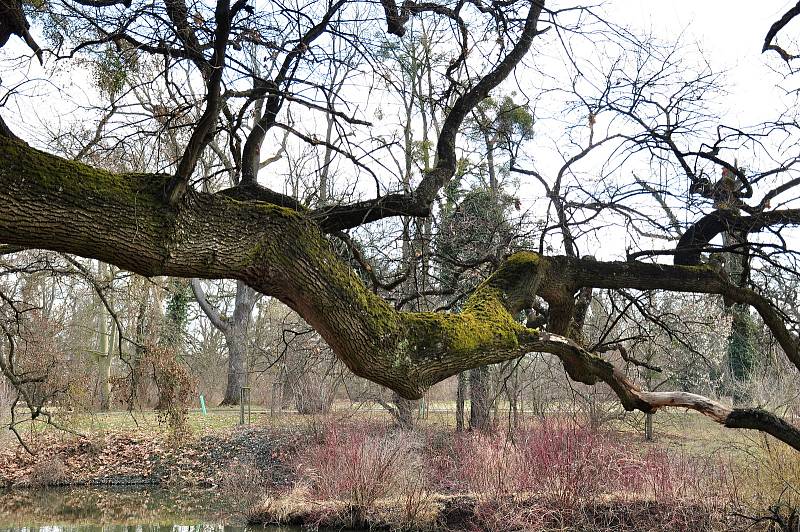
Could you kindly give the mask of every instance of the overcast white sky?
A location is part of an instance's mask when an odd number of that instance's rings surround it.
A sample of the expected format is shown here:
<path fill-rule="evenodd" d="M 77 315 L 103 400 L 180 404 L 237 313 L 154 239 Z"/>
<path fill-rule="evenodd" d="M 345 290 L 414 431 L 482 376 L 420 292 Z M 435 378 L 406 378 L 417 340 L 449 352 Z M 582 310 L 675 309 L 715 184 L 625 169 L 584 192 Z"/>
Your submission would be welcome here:
<path fill-rule="evenodd" d="M 753 123 L 773 110 L 768 97 L 775 94 L 775 84 L 779 77 L 770 71 L 760 51 L 764 36 L 770 25 L 794 4 L 794 0 L 764 0 L 757 2 L 738 0 L 674 0 L 664 1 L 642 0 L 612 0 L 602 5 L 614 22 L 626 24 L 635 29 L 653 28 L 655 34 L 667 41 L 675 40 L 682 34 L 681 42 L 696 42 L 707 56 L 715 70 L 729 69 L 730 89 L 732 93 L 726 107 L 731 114 L 722 119 L 728 122 L 738 120 Z M 800 36 L 800 23 L 794 22 L 779 36 L 779 43 L 794 35 Z M 14 37 L 4 51 L 14 54 L 28 52 L 20 40 Z M 14 73 L 4 72 L 2 78 L 6 85 L 15 79 Z M 34 61 L 27 76 L 34 77 L 41 71 Z"/>
<path fill-rule="evenodd" d="M 795 0 L 764 1 L 759 3 L 741 1 L 703 0 L 678 0 L 657 2 L 650 0 L 620 0 L 605 2 L 601 8 L 611 22 L 628 26 L 638 35 L 650 33 L 664 42 L 680 42 L 683 47 L 698 47 L 714 72 L 725 72 L 724 78 L 728 95 L 715 100 L 714 111 L 719 113 L 719 123 L 731 126 L 752 126 L 766 120 L 777 119 L 780 112 L 786 110 L 786 98 L 783 90 L 777 87 L 788 70 L 775 53 L 761 54 L 763 40 L 770 26 L 787 10 L 795 4 Z M 608 227 L 586 238 L 581 248 L 605 259 L 623 258 L 625 249 L 638 247 L 617 227 Z M 537 214 L 542 213 L 548 202 L 534 182 L 523 178 L 518 194 Z M 558 156 L 552 160 L 542 151 L 536 151 L 529 162 L 548 175 L 562 163 Z M 800 40 L 800 23 L 794 21 L 779 36 L 778 41 L 792 51 L 799 48 L 791 42 Z M 582 174 L 578 179 L 592 180 L 597 168 L 606 161 L 600 156 L 586 159 L 576 168 Z M 628 180 L 631 171 L 647 174 L 649 169 L 627 165 L 622 171 Z M 679 212 L 679 220 L 687 224 L 697 219 L 698 214 Z M 646 248 L 662 248 L 665 244 L 642 239 L 639 244 Z M 751 153 L 741 153 L 738 162 L 756 163 Z M 559 7 L 567 6 L 569 1 L 558 2 Z M 564 142 L 556 138 L 556 145 L 560 148 Z M 697 59 L 696 55 L 686 59 L 691 62 Z"/>
<path fill-rule="evenodd" d="M 635 27 L 643 28 L 652 27 L 656 33 L 671 41 L 683 32 L 684 42 L 691 41 L 697 42 L 716 70 L 728 69 L 731 90 L 730 109 L 732 115 L 746 122 L 756 122 L 770 106 L 768 101 L 763 101 L 765 96 L 775 94 L 775 83 L 779 78 L 766 65 L 765 57 L 761 53 L 764 37 L 772 23 L 794 4 L 796 0 L 764 0 L 757 2 L 738 0 L 675 0 L 663 1 L 641 0 L 621 0 L 611 5 L 622 7 L 630 5 L 630 9 L 614 9 L 614 14 L 619 16 L 618 22 L 626 22 Z M 798 25 L 794 20 L 778 38 L 778 42 L 788 42 L 791 35 L 800 35 L 796 30 Z"/>

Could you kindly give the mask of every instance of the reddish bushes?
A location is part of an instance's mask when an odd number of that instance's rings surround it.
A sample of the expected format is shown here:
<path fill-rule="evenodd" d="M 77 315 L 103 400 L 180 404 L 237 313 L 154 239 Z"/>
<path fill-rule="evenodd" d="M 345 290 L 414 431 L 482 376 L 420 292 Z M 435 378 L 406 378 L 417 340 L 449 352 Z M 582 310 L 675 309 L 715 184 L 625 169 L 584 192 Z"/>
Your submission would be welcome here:
<path fill-rule="evenodd" d="M 402 505 L 403 513 L 415 514 L 424 495 L 424 485 L 419 451 L 415 448 L 410 434 L 399 432 L 391 434 L 380 428 L 365 426 L 353 426 L 331 425 L 325 430 L 322 443 L 312 445 L 298 455 L 298 477 L 307 484 L 308 491 L 313 499 L 340 501 L 346 503 L 347 521 L 350 526 L 363 526 L 368 522 L 367 514 L 379 500 L 390 498 Z"/>
<path fill-rule="evenodd" d="M 502 434 L 487 435 L 471 434 L 457 436 L 448 452 L 432 456 L 429 471 L 436 474 L 434 489 L 472 493 L 478 500 L 475 513 L 483 528 L 499 530 L 505 528 L 543 528 L 567 526 L 587 526 L 593 528 L 629 529 L 639 516 L 665 529 L 680 530 L 702 530 L 701 523 L 723 515 L 724 501 L 728 500 L 726 471 L 718 462 L 671 454 L 660 448 L 644 449 L 618 434 L 594 431 L 572 423 L 548 421 L 519 430 L 511 442 Z"/>
<path fill-rule="evenodd" d="M 421 528 L 451 524 L 453 514 L 463 521 L 457 526 L 491 530 L 542 529 L 578 526 L 583 529 L 646 530 L 652 529 L 695 530 L 704 528 L 703 522 L 723 516 L 721 504 L 727 484 L 724 471 L 717 463 L 679 456 L 657 448 L 646 449 L 618 434 L 593 431 L 568 422 L 549 421 L 519 429 L 512 442 L 502 434 L 390 433 L 386 429 L 364 426 L 330 426 L 321 441 L 313 443 L 297 456 L 298 484 L 303 486 L 302 493 L 319 507 L 320 501 L 338 501 L 337 517 L 331 521 L 329 510 L 323 524 L 370 525 Z"/>
<path fill-rule="evenodd" d="M 433 470 L 438 471 L 438 489 L 498 495 L 528 493 L 548 496 L 557 500 L 562 507 L 570 507 L 582 500 L 610 495 L 660 500 L 707 495 L 709 486 L 714 486 L 715 492 L 724 487 L 724 471 L 718 463 L 672 454 L 661 448 L 644 449 L 616 433 L 599 432 L 567 422 L 548 421 L 519 430 L 512 441 L 501 434 L 486 435 L 472 434 L 457 436 L 443 465 L 441 456 L 435 457 Z"/>

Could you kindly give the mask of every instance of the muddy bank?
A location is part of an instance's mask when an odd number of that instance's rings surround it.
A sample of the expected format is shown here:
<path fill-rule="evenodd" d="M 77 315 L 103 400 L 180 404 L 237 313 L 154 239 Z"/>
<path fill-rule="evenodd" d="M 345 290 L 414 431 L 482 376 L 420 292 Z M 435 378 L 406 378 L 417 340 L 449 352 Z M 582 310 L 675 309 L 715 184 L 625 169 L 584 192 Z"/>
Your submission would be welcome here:
<path fill-rule="evenodd" d="M 729 531 L 748 523 L 737 523 L 724 513 L 710 514 L 706 506 L 684 501 L 680 503 L 613 498 L 564 506 L 564 501 L 536 496 L 519 495 L 497 499 L 484 496 L 430 494 L 416 500 L 383 500 L 367 509 L 361 509 L 342 501 L 304 501 L 302 493 L 270 500 L 250 512 L 248 525 L 284 525 L 316 528 L 427 531 L 495 531 L 534 530 L 542 532 L 572 530 L 599 532 L 684 532 Z"/>
<path fill-rule="evenodd" d="M 229 471 L 246 467 L 258 473 L 265 483 L 280 486 L 288 482 L 292 470 L 286 465 L 286 456 L 295 446 L 298 435 L 257 427 L 245 427 L 180 440 L 160 435 L 129 433 L 111 433 L 89 439 L 76 437 L 44 436 L 37 443 L 38 452 L 34 457 L 15 444 L 0 450 L 0 488 L 5 490 L 46 486 L 185 486 L 210 487 L 218 485 Z"/>

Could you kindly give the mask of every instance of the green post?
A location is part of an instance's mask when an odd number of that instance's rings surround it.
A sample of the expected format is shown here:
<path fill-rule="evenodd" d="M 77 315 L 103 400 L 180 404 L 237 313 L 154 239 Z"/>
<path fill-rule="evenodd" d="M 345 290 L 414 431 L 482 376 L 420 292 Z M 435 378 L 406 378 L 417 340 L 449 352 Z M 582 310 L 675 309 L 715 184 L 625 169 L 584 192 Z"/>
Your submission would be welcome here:
<path fill-rule="evenodd" d="M 205 396 L 201 395 L 199 397 L 202 414 L 205 415 L 203 416 L 207 415 L 207 411 L 204 397 Z"/>

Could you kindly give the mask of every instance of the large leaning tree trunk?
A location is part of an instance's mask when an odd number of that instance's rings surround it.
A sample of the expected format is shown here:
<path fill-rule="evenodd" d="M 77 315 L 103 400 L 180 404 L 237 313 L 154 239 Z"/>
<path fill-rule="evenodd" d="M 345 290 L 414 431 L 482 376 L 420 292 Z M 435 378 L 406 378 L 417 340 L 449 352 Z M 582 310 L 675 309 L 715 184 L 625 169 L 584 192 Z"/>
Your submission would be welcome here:
<path fill-rule="evenodd" d="M 268 203 L 239 201 L 222 195 L 190 192 L 180 207 L 171 207 L 162 193 L 169 176 L 110 173 L 52 156 L 5 137 L 0 139 L 0 239 L 8 245 L 43 248 L 96 258 L 142 275 L 236 279 L 287 304 L 319 332 L 339 358 L 356 374 L 395 390 L 405 398 L 418 399 L 432 385 L 464 370 L 511 359 L 533 350 L 558 355 L 571 379 L 588 384 L 607 383 L 616 393 L 625 408 L 649 412 L 667 406 L 694 408 L 727 427 L 758 428 L 800 450 L 800 430 L 764 410 L 731 408 L 698 395 L 682 392 L 649 392 L 641 390 L 618 369 L 566 337 L 574 309 L 573 294 L 583 287 L 653 289 L 720 294 L 731 301 L 755 307 L 794 365 L 800 369 L 800 345 L 769 301 L 751 290 L 734 285 L 715 267 L 592 261 L 522 252 L 511 255 L 468 299 L 461 313 L 398 312 L 364 285 L 356 273 L 336 256 L 321 230 L 316 212 L 300 212 Z M 538 295 L 551 304 L 549 332 L 526 328 L 514 319 Z"/>

